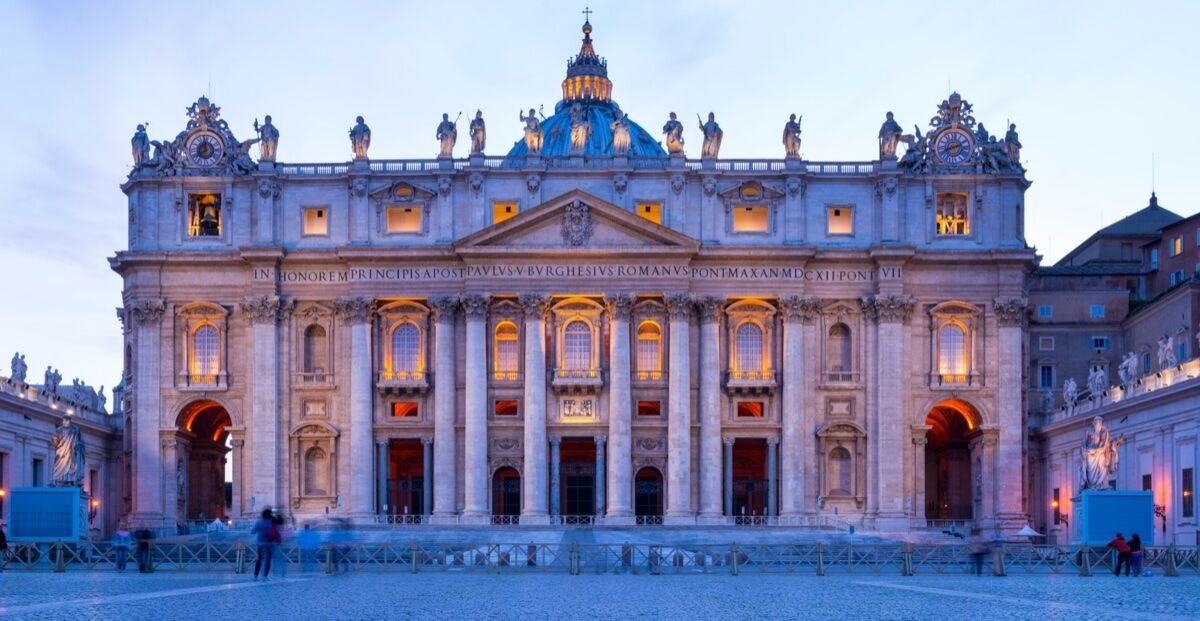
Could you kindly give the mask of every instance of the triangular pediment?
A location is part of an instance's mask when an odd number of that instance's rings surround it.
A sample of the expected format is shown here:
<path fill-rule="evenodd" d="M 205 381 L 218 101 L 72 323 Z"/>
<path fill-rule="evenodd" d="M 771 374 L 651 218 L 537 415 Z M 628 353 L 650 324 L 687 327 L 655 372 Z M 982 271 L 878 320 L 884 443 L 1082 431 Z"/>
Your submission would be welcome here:
<path fill-rule="evenodd" d="M 459 254 L 477 254 L 493 252 L 510 253 L 516 251 L 548 252 L 574 254 L 587 254 L 599 252 L 671 252 L 694 253 L 699 247 L 699 242 L 693 238 L 648 220 L 581 190 L 573 190 L 520 213 L 509 219 L 462 238 L 453 245 Z"/>

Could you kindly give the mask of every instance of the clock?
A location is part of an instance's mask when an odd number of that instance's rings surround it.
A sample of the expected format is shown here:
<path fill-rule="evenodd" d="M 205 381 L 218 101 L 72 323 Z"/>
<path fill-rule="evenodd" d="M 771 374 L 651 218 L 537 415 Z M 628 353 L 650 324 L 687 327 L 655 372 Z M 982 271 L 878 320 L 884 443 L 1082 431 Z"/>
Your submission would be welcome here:
<path fill-rule="evenodd" d="M 199 133 L 188 142 L 187 151 L 190 161 L 197 166 L 204 167 L 210 167 L 216 164 L 223 154 L 223 143 L 218 137 L 208 133 Z"/>
<path fill-rule="evenodd" d="M 970 159 L 973 146 L 973 140 L 967 132 L 955 129 L 950 129 L 941 133 L 935 141 L 935 152 L 941 161 L 950 165 L 961 165 Z"/>

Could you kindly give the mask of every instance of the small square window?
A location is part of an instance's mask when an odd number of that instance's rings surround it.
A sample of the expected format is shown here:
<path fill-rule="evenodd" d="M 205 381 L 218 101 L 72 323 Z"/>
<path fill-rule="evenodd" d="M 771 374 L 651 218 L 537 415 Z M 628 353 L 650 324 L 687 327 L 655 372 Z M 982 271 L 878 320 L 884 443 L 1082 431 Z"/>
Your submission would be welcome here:
<path fill-rule="evenodd" d="M 328 235 L 328 209 L 323 207 L 317 208 L 308 208 L 304 210 L 304 235 L 317 236 L 321 236 Z"/>
<path fill-rule="evenodd" d="M 216 237 L 221 235 L 222 220 L 221 197 L 220 193 L 197 193 L 188 195 L 188 237 Z"/>
<path fill-rule="evenodd" d="M 743 401 L 737 403 L 737 417 L 763 418 L 764 413 L 764 406 L 763 402 L 755 401 Z"/>
<path fill-rule="evenodd" d="M 767 207 L 763 206 L 740 206 L 733 209 L 733 231 L 737 233 L 764 233 L 769 231 L 768 212 Z"/>
<path fill-rule="evenodd" d="M 387 210 L 387 232 L 392 233 L 419 233 L 421 230 L 421 209 L 418 207 L 389 207 Z"/>
<path fill-rule="evenodd" d="M 516 417 L 519 413 L 519 405 L 517 400 L 498 400 L 494 402 L 494 416 L 501 417 Z"/>
<path fill-rule="evenodd" d="M 517 203 L 511 202 L 497 202 L 493 204 L 493 224 L 498 224 L 514 216 L 518 213 L 518 207 Z"/>
<path fill-rule="evenodd" d="M 1149 353 L 1143 353 L 1141 357 L 1141 365 L 1143 374 L 1149 374 L 1151 367 L 1151 358 Z"/>
<path fill-rule="evenodd" d="M 853 218 L 852 220 L 853 208 L 850 206 L 836 206 L 827 208 L 827 235 L 853 235 Z"/>
<path fill-rule="evenodd" d="M 1050 337 L 1044 336 L 1039 338 L 1039 350 L 1044 351 L 1053 351 L 1055 348 L 1055 337 Z"/>
<path fill-rule="evenodd" d="M 639 216 L 657 224 L 662 224 L 662 214 L 661 203 L 651 202 L 642 202 L 637 204 L 636 211 Z"/>
<path fill-rule="evenodd" d="M 955 193 L 946 192 L 937 194 L 936 229 L 938 235 L 949 236 L 960 236 L 969 234 L 969 222 L 968 195 L 964 193 Z"/>
<path fill-rule="evenodd" d="M 661 415 L 661 401 L 637 401 L 637 416 L 645 416 L 656 417 Z"/>
<path fill-rule="evenodd" d="M 1091 318 L 1098 319 L 1103 319 L 1105 316 L 1105 305 L 1101 304 L 1092 304 L 1090 307 L 1090 314 Z"/>
<path fill-rule="evenodd" d="M 392 404 L 391 413 L 392 417 L 418 417 L 419 413 L 419 407 L 417 402 L 393 402 Z"/>
<path fill-rule="evenodd" d="M 1090 337 L 1090 348 L 1097 350 L 1104 350 L 1109 348 L 1109 337 L 1095 336 Z"/>
<path fill-rule="evenodd" d="M 1053 316 L 1053 307 L 1050 305 L 1039 305 L 1038 310 L 1038 314 L 1039 318 L 1044 319 L 1051 319 Z"/>

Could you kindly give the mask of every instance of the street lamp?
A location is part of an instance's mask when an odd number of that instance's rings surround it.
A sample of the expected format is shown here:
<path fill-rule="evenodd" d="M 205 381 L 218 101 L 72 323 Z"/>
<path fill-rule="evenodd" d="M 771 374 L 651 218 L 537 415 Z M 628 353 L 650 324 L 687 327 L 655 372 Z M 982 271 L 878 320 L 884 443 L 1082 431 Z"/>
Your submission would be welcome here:
<path fill-rule="evenodd" d="M 1067 515 L 1060 512 L 1059 509 L 1059 500 L 1051 500 L 1051 506 L 1054 512 L 1054 518 L 1069 527 L 1069 521 Z"/>
<path fill-rule="evenodd" d="M 1154 512 L 1155 516 L 1160 518 L 1162 526 L 1161 527 L 1164 539 L 1165 540 L 1166 529 L 1166 525 L 1167 517 L 1165 509 L 1165 505 L 1157 505 L 1157 503 L 1154 507 Z"/>
<path fill-rule="evenodd" d="M 89 504 L 89 521 L 94 520 L 97 514 L 100 503 L 100 499 L 92 499 Z"/>
<path fill-rule="evenodd" d="M 4 518 L 3 517 L 4 511 L 4 502 L 6 498 L 7 494 L 7 490 L 3 488 L 0 488 L 0 519 Z"/>

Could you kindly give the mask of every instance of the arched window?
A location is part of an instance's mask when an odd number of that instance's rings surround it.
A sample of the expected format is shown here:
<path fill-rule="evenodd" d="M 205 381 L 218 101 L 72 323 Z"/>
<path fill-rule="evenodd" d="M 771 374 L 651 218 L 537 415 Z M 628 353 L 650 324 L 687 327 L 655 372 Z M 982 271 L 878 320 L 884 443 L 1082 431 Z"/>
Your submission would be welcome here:
<path fill-rule="evenodd" d="M 763 331 L 757 324 L 750 321 L 746 321 L 736 329 L 736 371 L 745 372 L 761 372 L 763 368 Z"/>
<path fill-rule="evenodd" d="M 832 449 L 829 454 L 828 473 L 829 478 L 827 484 L 831 494 L 839 494 L 850 495 L 852 487 L 852 464 L 850 452 L 846 448 L 838 446 Z"/>
<path fill-rule="evenodd" d="M 592 362 L 592 339 L 591 328 L 585 321 L 577 320 L 566 325 L 564 332 L 564 368 L 568 370 L 590 370 Z"/>
<path fill-rule="evenodd" d="M 661 340 L 662 332 L 659 325 L 651 321 L 646 321 L 637 328 L 637 370 L 639 379 L 658 379 L 661 372 Z"/>
<path fill-rule="evenodd" d="M 966 380 L 968 369 L 965 347 L 965 332 L 959 324 L 949 323 L 942 326 L 939 331 L 938 364 L 939 373 L 943 376 L 949 376 L 949 381 L 961 382 Z"/>
<path fill-rule="evenodd" d="M 417 327 L 410 323 L 402 323 L 393 330 L 391 341 L 392 350 L 392 365 L 391 372 L 399 374 L 406 374 L 420 372 L 420 333 Z"/>
<path fill-rule="evenodd" d="M 306 328 L 304 332 L 303 359 L 303 372 L 307 374 L 323 374 L 328 361 L 327 334 L 323 326 L 314 324 Z"/>
<path fill-rule="evenodd" d="M 324 450 L 318 447 L 312 447 L 304 454 L 304 494 L 310 496 L 323 496 L 328 494 L 328 464 L 327 455 Z"/>
<path fill-rule="evenodd" d="M 219 354 L 218 331 L 213 325 L 205 324 L 197 328 L 193 334 L 193 353 L 191 374 L 200 378 L 212 378 L 210 379 L 201 379 L 201 381 L 212 383 L 216 381 L 216 376 L 219 369 Z"/>
<path fill-rule="evenodd" d="M 506 321 L 498 324 L 495 329 L 495 346 L 494 363 L 496 378 L 515 380 L 519 369 L 519 357 L 518 328 L 514 323 Z"/>
<path fill-rule="evenodd" d="M 844 323 L 837 323 L 829 328 L 827 347 L 827 353 L 828 371 L 833 372 L 850 372 L 853 368 L 852 360 L 851 337 L 850 329 Z"/>

